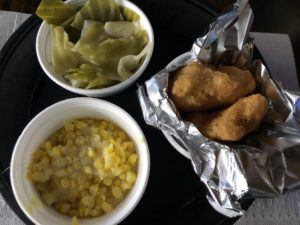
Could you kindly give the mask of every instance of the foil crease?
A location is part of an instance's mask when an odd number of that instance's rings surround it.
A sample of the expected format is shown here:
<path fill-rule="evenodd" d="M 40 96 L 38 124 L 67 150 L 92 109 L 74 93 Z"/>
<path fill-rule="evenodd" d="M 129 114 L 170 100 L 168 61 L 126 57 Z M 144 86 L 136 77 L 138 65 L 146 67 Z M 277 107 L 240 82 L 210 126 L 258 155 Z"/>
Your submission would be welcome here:
<path fill-rule="evenodd" d="M 238 0 L 233 6 L 232 10 L 222 15 L 211 25 L 208 33 L 195 41 L 190 52 L 179 61 L 171 64 L 156 74 L 142 86 L 139 86 L 137 93 L 146 123 L 168 133 L 189 152 L 193 168 L 208 191 L 207 198 L 210 204 L 219 212 L 228 217 L 233 217 L 242 215 L 244 211 L 241 207 L 239 202 L 246 194 L 255 198 L 262 197 L 271 197 L 278 196 L 290 191 L 300 188 L 300 106 L 299 93 L 286 90 L 271 77 L 261 60 L 252 58 L 254 46 L 253 41 L 248 35 L 253 19 L 252 11 L 247 0 Z M 173 71 L 191 62 L 198 60 L 216 66 L 220 64 L 233 65 L 249 69 L 256 76 L 259 92 L 269 98 L 269 111 L 266 122 L 262 123 L 259 130 L 249 135 L 237 144 L 228 146 L 204 137 L 192 123 L 181 120 L 180 115 L 172 101 L 168 97 L 167 91 L 169 74 Z"/>

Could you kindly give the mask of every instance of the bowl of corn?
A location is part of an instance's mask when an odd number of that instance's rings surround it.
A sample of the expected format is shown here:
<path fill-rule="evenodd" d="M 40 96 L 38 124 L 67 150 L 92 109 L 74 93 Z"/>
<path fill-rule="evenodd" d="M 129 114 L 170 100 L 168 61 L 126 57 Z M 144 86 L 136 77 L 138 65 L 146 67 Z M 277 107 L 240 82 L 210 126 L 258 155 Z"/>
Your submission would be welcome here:
<path fill-rule="evenodd" d="M 10 173 L 12 188 L 17 201 L 23 211 L 33 223 L 47 225 L 47 224 L 76 225 L 116 224 L 123 220 L 135 207 L 141 198 L 147 185 L 150 167 L 150 160 L 147 143 L 142 131 L 133 118 L 125 111 L 112 103 L 102 100 L 84 97 L 61 101 L 47 108 L 33 118 L 23 131 L 15 145 L 11 162 Z"/>

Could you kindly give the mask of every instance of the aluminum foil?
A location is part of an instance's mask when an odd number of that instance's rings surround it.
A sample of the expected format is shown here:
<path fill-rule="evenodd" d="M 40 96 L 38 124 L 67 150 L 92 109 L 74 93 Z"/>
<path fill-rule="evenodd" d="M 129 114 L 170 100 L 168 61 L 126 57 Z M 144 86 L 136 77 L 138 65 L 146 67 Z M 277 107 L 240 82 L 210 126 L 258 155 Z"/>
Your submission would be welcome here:
<path fill-rule="evenodd" d="M 139 87 L 137 91 L 144 118 L 146 123 L 168 133 L 189 152 L 194 169 L 201 181 L 208 188 L 207 198 L 210 204 L 219 212 L 228 217 L 240 216 L 244 212 L 239 202 L 245 195 L 255 197 L 272 197 L 284 194 L 286 192 L 300 188 L 300 106 L 299 93 L 287 91 L 272 79 L 262 61 L 258 59 L 251 59 L 254 46 L 253 41 L 247 36 L 252 23 L 253 15 L 247 0 L 242 0 L 235 3 L 232 10 L 218 17 L 216 21 L 210 25 L 210 31 L 203 37 L 197 39 L 193 45 L 191 51 L 179 60 L 176 60 Z M 269 112 L 264 123 L 262 123 L 258 131 L 249 135 L 237 144 L 228 146 L 204 137 L 192 123 L 181 120 L 179 113 L 167 94 L 168 80 L 170 73 L 182 66 L 197 60 L 216 66 L 220 64 L 233 65 L 250 69 L 256 78 L 260 92 L 269 99 Z"/>

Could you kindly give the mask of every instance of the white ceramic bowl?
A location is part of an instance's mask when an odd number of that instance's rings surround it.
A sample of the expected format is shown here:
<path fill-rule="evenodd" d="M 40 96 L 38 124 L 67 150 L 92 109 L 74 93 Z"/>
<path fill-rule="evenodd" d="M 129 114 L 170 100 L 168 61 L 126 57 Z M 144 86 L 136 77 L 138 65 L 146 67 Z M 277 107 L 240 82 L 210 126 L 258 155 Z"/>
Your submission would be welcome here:
<path fill-rule="evenodd" d="M 180 145 L 178 141 L 174 137 L 164 130 L 162 130 L 163 133 L 166 138 L 173 147 L 180 153 L 187 158 L 189 158 L 190 160 L 190 155 L 188 151 Z M 190 54 L 191 53 L 187 52 L 180 55 L 171 61 L 167 66 L 168 67 L 173 64 L 175 64 L 186 61 L 190 56 Z"/>
<path fill-rule="evenodd" d="M 141 9 L 134 4 L 126 0 L 116 0 L 117 4 L 128 8 L 132 10 L 137 13 L 140 17 L 140 25 L 145 29 L 148 34 L 150 47 L 148 52 L 143 63 L 135 73 L 131 77 L 124 81 L 115 85 L 109 87 L 98 89 L 87 89 L 77 88 L 70 85 L 62 78 L 62 76 L 55 73 L 51 64 L 51 38 L 49 26 L 46 22 L 42 23 L 39 29 L 36 40 L 36 51 L 39 62 L 43 70 L 47 75 L 50 79 L 63 88 L 72 92 L 83 95 L 87 96 L 102 97 L 113 95 L 118 93 L 129 87 L 132 84 L 140 77 L 146 68 L 149 62 L 153 52 L 154 42 L 154 36 L 153 32 L 152 27 L 148 19 Z M 80 6 L 84 4 L 87 0 L 69 0 L 65 3 L 76 6 Z"/>
<path fill-rule="evenodd" d="M 142 131 L 136 122 L 129 114 L 119 107 L 106 101 L 102 100 L 84 97 L 65 100 L 57 103 L 47 108 L 37 115 L 25 128 L 19 138 L 15 146 L 12 157 L 10 169 L 10 175 L 13 192 L 18 203 L 25 214 L 37 225 L 51 225 L 55 224 L 64 225 L 70 225 L 72 218 L 59 213 L 52 208 L 42 203 L 35 188 L 31 182 L 26 178 L 27 168 L 31 161 L 32 154 L 43 141 L 47 139 L 50 135 L 63 126 L 64 122 L 70 119 L 83 118 L 93 118 L 106 119 L 113 122 L 118 125 L 127 132 L 127 133 L 135 143 L 139 159 L 138 166 L 137 179 L 133 187 L 123 201 L 110 213 L 99 217 L 79 220 L 80 225 L 100 225 L 116 224 L 123 220 L 135 207 L 141 198 L 147 185 L 150 167 L 150 158 L 147 143 Z"/>

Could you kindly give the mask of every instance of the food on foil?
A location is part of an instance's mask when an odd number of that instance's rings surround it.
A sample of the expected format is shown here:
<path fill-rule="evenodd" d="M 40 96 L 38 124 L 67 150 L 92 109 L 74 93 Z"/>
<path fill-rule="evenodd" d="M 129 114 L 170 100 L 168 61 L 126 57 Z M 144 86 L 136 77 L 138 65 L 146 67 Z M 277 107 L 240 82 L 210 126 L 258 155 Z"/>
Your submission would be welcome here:
<path fill-rule="evenodd" d="M 37 10 L 37 15 L 47 22 L 51 26 L 52 46 L 52 59 L 51 63 L 56 74 L 62 76 L 66 82 L 75 87 L 87 89 L 103 88 L 114 85 L 127 79 L 136 72 L 143 62 L 148 48 L 148 37 L 147 33 L 140 24 L 140 19 L 138 14 L 129 9 L 117 5 L 116 0 L 88 0 L 79 8 L 65 3 L 59 0 L 42 0 Z"/>
<path fill-rule="evenodd" d="M 132 188 L 136 180 L 138 156 L 133 142 L 123 130 L 116 125 L 106 120 L 88 119 L 75 119 L 77 120 L 67 121 L 62 128 L 57 131 L 41 144 L 33 154 L 31 163 L 28 167 L 27 175 L 28 179 L 32 182 L 39 193 L 43 202 L 47 205 L 52 207 L 64 215 L 81 218 L 97 217 L 110 212 L 122 202 Z"/>
<path fill-rule="evenodd" d="M 263 198 L 275 197 L 300 188 L 299 162 L 300 136 L 300 130 L 298 105 L 300 96 L 298 92 L 288 91 L 279 85 L 270 75 L 262 60 L 253 58 L 253 50 L 254 44 L 253 39 L 249 38 L 249 32 L 253 19 L 253 13 L 247 0 L 237 0 L 231 10 L 219 16 L 210 26 L 209 32 L 203 36 L 196 39 L 190 52 L 183 57 L 179 57 L 165 68 L 146 81 L 144 86 L 139 86 L 138 93 L 140 103 L 146 123 L 163 131 L 180 145 L 173 145 L 177 149 L 182 147 L 189 151 L 194 170 L 207 189 L 207 198 L 212 207 L 220 213 L 229 217 L 243 216 L 244 211 L 241 206 L 244 197 Z M 264 120 L 268 119 L 266 126 L 260 126 L 258 131 L 250 134 L 239 142 L 227 145 L 218 141 L 207 140 L 192 123 L 181 120 L 187 112 L 179 113 L 170 100 L 179 105 L 167 84 L 174 86 L 174 70 L 179 68 L 194 60 L 199 60 L 213 66 L 217 67 L 221 64 L 248 67 L 255 76 L 258 86 L 255 92 L 263 94 L 243 98 L 223 112 L 219 113 L 225 119 L 219 122 L 224 122 L 223 126 L 232 125 L 234 121 L 241 123 L 238 119 L 248 118 L 257 125 L 249 124 L 249 130 L 258 126 L 268 107 L 270 109 Z M 193 81 L 190 80 L 184 84 L 187 88 L 196 86 L 198 79 Z M 184 91 L 184 86 L 177 83 L 177 94 L 182 98 L 180 91 Z M 206 117 L 212 117 L 211 112 L 206 111 Z M 197 94 L 193 93 L 190 99 L 194 100 Z M 188 100 L 179 98 L 180 102 Z M 203 120 L 202 111 L 199 117 Z M 220 120 L 217 116 L 214 120 Z"/>
<path fill-rule="evenodd" d="M 185 118 L 188 121 L 192 122 L 199 130 L 203 135 L 209 138 L 217 140 L 226 141 L 237 141 L 241 139 L 246 135 L 258 128 L 261 122 L 266 114 L 268 110 L 268 102 L 267 98 L 259 94 L 254 94 L 247 97 L 244 97 L 240 99 L 228 108 L 212 112 L 208 111 L 192 112 L 187 114 Z"/>
<path fill-rule="evenodd" d="M 210 110 L 229 105 L 235 102 L 240 98 L 245 96 L 253 92 L 256 86 L 255 79 L 249 70 L 243 70 L 233 66 L 222 66 L 216 69 L 197 62 L 193 62 L 177 70 L 174 74 L 170 76 L 170 82 L 168 88 L 169 96 L 180 112 L 189 112 L 201 110 Z"/>

